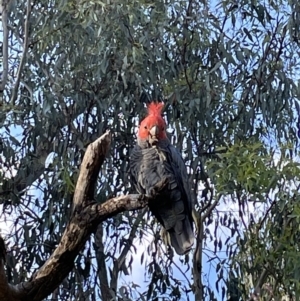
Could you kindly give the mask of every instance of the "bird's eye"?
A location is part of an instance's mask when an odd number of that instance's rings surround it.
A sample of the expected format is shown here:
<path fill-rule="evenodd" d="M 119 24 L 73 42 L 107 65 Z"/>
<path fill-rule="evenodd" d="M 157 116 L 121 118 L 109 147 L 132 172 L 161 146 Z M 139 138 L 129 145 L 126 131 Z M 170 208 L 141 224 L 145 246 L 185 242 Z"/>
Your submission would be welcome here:
<path fill-rule="evenodd" d="M 144 129 L 147 129 L 147 126 L 144 126 Z"/>

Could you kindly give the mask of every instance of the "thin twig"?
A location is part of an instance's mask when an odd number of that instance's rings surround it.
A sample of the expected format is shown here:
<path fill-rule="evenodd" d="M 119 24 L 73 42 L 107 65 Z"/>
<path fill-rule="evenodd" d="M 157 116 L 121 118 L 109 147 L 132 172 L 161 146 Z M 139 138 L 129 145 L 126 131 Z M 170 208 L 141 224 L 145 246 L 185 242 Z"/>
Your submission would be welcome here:
<path fill-rule="evenodd" d="M 31 10 L 31 1 L 29 0 L 27 0 L 27 8 L 25 24 L 24 35 L 23 49 L 22 56 L 17 73 L 15 85 L 12 91 L 11 103 L 14 105 L 17 98 L 21 77 L 22 70 L 25 63 L 27 51 L 28 51 L 29 30 L 29 21 Z"/>
<path fill-rule="evenodd" d="M 193 270 L 192 270 L 194 281 L 193 289 L 195 296 L 195 301 L 201 301 L 203 298 L 203 292 L 202 275 L 201 277 L 202 269 L 202 260 L 203 248 L 203 244 L 202 244 L 204 236 L 203 227 L 203 219 L 199 216 L 199 217 L 197 221 L 198 234 L 197 232 L 196 247 L 193 256 Z"/>
<path fill-rule="evenodd" d="M 103 226 L 101 223 L 98 227 L 94 237 L 95 237 L 95 249 L 98 268 L 97 274 L 100 281 L 100 287 L 101 297 L 103 301 L 111 300 L 112 296 L 111 295 L 109 286 L 108 281 L 108 276 L 107 274 L 108 272 L 106 268 L 104 249 L 103 238 Z"/>
<path fill-rule="evenodd" d="M 9 1 L 4 0 L 2 3 L 2 16 L 3 36 L 3 46 L 3 70 L 2 77 L 0 83 L 0 92 L 3 92 L 5 88 L 7 82 L 8 74 L 8 35 L 9 37 L 7 24 L 8 22 L 8 5 Z"/>
<path fill-rule="evenodd" d="M 122 266 L 124 263 L 126 259 L 128 253 L 133 244 L 133 241 L 136 236 L 137 230 L 139 229 L 138 227 L 142 219 L 142 218 L 147 210 L 147 208 L 144 208 L 138 215 L 133 224 L 132 227 L 131 231 L 126 243 L 121 252 L 121 253 L 115 262 L 113 267 L 110 284 L 110 289 L 114 291 L 116 291 L 118 286 L 118 280 L 120 271 L 122 271 Z"/>
<path fill-rule="evenodd" d="M 127 242 L 120 255 L 118 259 L 117 260 L 117 266 L 118 270 L 120 270 L 122 266 L 131 247 L 140 223 L 144 215 L 148 209 L 146 208 L 144 208 L 138 215 L 136 218 L 131 230 L 129 237 L 127 240 Z"/>
<path fill-rule="evenodd" d="M 207 210 L 202 216 L 202 221 L 210 215 L 213 210 L 217 205 L 221 197 L 221 195 L 218 197 L 217 197 L 215 201 L 209 206 Z"/>

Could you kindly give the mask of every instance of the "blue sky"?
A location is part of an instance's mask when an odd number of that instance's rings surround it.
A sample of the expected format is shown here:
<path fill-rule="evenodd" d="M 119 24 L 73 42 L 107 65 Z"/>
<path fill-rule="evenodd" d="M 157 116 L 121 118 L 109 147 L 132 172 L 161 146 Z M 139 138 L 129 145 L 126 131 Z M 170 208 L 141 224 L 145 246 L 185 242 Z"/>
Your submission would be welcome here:
<path fill-rule="evenodd" d="M 214 248 L 213 242 L 209 243 L 204 247 L 203 260 L 203 279 L 204 283 L 210 285 L 215 291 L 214 285 L 217 279 L 217 276 L 215 272 L 215 267 L 219 260 L 219 259 L 213 261 L 208 263 L 208 261 L 211 257 L 216 255 L 214 254 L 212 255 L 210 251 Z M 133 276 L 126 277 L 124 276 L 121 277 L 121 282 L 123 279 L 127 282 L 131 280 L 141 283 L 141 287 L 145 287 L 144 278 L 144 267 L 140 263 L 140 256 L 144 252 L 143 246 L 138 248 L 138 253 L 136 256 L 136 260 L 133 266 Z M 234 206 L 229 207 L 224 204 L 221 204 L 218 209 L 225 212 L 230 212 L 237 215 L 238 219 L 238 209 Z M 217 236 L 225 240 L 231 233 L 226 229 L 220 228 L 217 232 Z M 19 127 L 11 129 L 11 134 L 18 139 L 22 139 L 22 131 Z M 219 258 L 226 258 L 226 254 L 224 250 L 216 252 Z M 174 269 L 174 272 L 177 277 L 177 274 L 179 278 L 183 278 L 180 273 L 176 274 L 176 269 Z M 229 22 L 225 28 L 229 29 L 231 26 Z M 211 226 L 211 231 L 214 232 L 214 223 Z M 249 212 L 250 214 L 254 208 L 249 208 Z M 37 198 L 42 196 L 40 194 L 36 193 Z M 221 300 L 221 294 L 219 294 L 219 300 Z M 180 265 L 179 259 L 176 264 Z M 7 231 L 7 228 L 3 232 Z M 238 19 L 236 24 L 238 24 Z"/>

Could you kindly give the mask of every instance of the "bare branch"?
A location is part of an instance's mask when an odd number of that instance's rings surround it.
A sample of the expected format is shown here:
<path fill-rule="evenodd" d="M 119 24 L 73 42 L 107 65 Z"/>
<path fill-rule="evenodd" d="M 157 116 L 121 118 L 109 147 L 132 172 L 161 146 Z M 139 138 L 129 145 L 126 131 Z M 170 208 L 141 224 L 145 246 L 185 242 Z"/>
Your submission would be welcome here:
<path fill-rule="evenodd" d="M 120 270 L 121 268 L 121 267 L 125 261 L 127 255 L 133 243 L 134 238 L 136 237 L 136 233 L 138 229 L 138 227 L 142 219 L 142 218 L 146 212 L 146 209 L 143 209 L 136 218 L 133 225 L 132 226 L 130 234 L 127 240 L 127 244 L 124 247 L 117 261 L 117 270 Z"/>
<path fill-rule="evenodd" d="M 28 51 L 29 31 L 29 21 L 31 10 L 31 1 L 29 0 L 27 0 L 27 8 L 25 24 L 24 32 L 24 36 L 23 49 L 22 56 L 17 73 L 15 85 L 12 91 L 11 102 L 13 104 L 15 104 L 15 100 L 16 101 L 20 83 L 22 70 L 25 63 L 27 51 Z"/>
<path fill-rule="evenodd" d="M 202 254 L 203 228 L 203 221 L 200 215 L 199 216 L 197 220 L 197 228 L 198 230 L 196 240 L 196 247 L 193 256 L 193 278 L 194 282 L 193 289 L 195 296 L 195 300 L 197 301 L 201 301 L 203 298 L 203 288 L 201 274 L 202 276 Z"/>
<path fill-rule="evenodd" d="M 3 264 L 0 268 L 0 296 L 5 294 L 7 301 L 18 301 L 25 300 L 40 301 L 53 292 L 73 268 L 75 258 L 83 247 L 90 236 L 95 230 L 98 224 L 111 217 L 121 212 L 143 208 L 148 204 L 149 198 L 142 195 L 126 195 L 110 199 L 103 204 L 94 204 L 89 206 L 82 210 L 74 211 L 73 215 L 70 222 L 67 227 L 57 248 L 46 262 L 37 272 L 29 282 L 25 282 L 15 286 L 8 285 L 4 273 Z"/>
<path fill-rule="evenodd" d="M 193 270 L 192 268 L 194 282 L 193 289 L 195 296 L 195 301 L 199 301 L 203 299 L 203 287 L 201 275 L 202 273 L 202 264 L 203 244 L 202 244 L 204 236 L 204 227 L 203 227 L 205 219 L 210 216 L 210 215 L 217 205 L 222 195 L 218 196 L 213 202 L 214 193 L 213 189 L 210 184 L 207 177 L 206 182 L 207 187 L 210 192 L 210 196 L 209 200 L 206 205 L 202 208 L 199 213 L 193 210 L 193 218 L 195 222 L 197 228 L 196 247 L 194 251 L 193 258 Z"/>
<path fill-rule="evenodd" d="M 1 4 L 2 4 L 1 11 L 2 16 L 3 36 L 3 71 L 2 76 L 0 82 L 0 93 L 4 91 L 7 82 L 8 74 L 8 35 L 9 37 L 8 30 L 8 5 L 9 1 L 5 0 L 3 0 Z"/>
<path fill-rule="evenodd" d="M 73 204 L 73 209 L 84 204 L 80 203 L 85 200 L 86 201 L 92 200 L 94 196 L 94 192 L 96 181 L 98 177 L 99 171 L 104 161 L 106 155 L 110 147 L 111 141 L 111 134 L 108 130 L 107 132 L 95 141 L 93 143 L 89 144 L 82 162 L 78 179 L 74 195 Z"/>
<path fill-rule="evenodd" d="M 105 260 L 104 246 L 103 239 L 103 225 L 100 224 L 98 227 L 94 237 L 95 237 L 95 251 L 98 269 L 98 272 L 97 272 L 100 283 L 101 300 L 105 301 L 110 300 L 112 297 L 110 291 L 108 282 L 108 278 Z"/>
<path fill-rule="evenodd" d="M 27 300 L 40 301 L 53 292 L 73 268 L 75 258 L 82 249 L 92 233 L 94 233 L 99 223 L 121 212 L 144 208 L 150 199 L 143 195 L 126 195 L 113 198 L 102 204 L 91 203 L 91 199 L 99 171 L 104 159 L 110 145 L 111 137 L 110 132 L 107 132 L 88 147 L 83 160 L 77 185 L 75 190 L 73 211 L 69 222 L 63 234 L 60 242 L 54 252 L 41 268 L 37 271 L 30 281 L 13 286 L 8 284 L 6 279 L 2 260 L 0 267 L 0 297 L 5 295 L 5 301 L 22 301 Z M 0 243 L 0 257 L 5 249 Z"/>
<path fill-rule="evenodd" d="M 50 152 L 55 150 L 55 146 L 57 145 L 57 137 L 59 137 L 59 133 L 62 128 L 72 121 L 63 117 L 65 115 L 62 111 L 61 115 L 58 115 L 57 119 L 60 120 L 59 125 L 55 125 L 52 130 L 53 135 L 51 140 L 47 139 L 41 139 L 37 144 L 35 152 L 29 152 L 22 158 L 16 175 L 5 181 L 4 187 L 8 187 L 8 192 L 13 191 L 20 196 L 24 190 L 28 187 L 42 175 L 45 169 L 45 165 L 44 163 L 47 157 Z M 84 109 L 82 106 L 81 108 L 77 108 L 73 115 L 74 119 L 79 115 L 83 113 Z M 27 161 L 32 162 L 28 165 Z M 2 192 L 0 188 L 0 193 Z"/>
<path fill-rule="evenodd" d="M 218 204 L 218 203 L 220 200 L 221 196 L 220 196 L 216 198 L 210 205 L 202 216 L 202 221 L 203 221 L 208 217 Z"/>
<path fill-rule="evenodd" d="M 27 299 L 34 301 L 40 301 L 50 294 L 63 280 L 72 270 L 75 258 L 83 247 L 90 236 L 95 230 L 99 223 L 123 211 L 134 210 L 142 208 L 146 206 L 148 202 L 148 199 L 142 195 L 127 195 L 114 198 L 109 200 L 103 204 L 94 204 L 85 208 L 84 210 L 75 210 L 70 222 L 66 229 L 58 246 L 51 256 L 35 275 L 32 281 L 26 284 L 27 288 Z"/>
<path fill-rule="evenodd" d="M 120 255 L 116 261 L 115 260 L 112 272 L 110 284 L 110 288 L 115 291 L 117 290 L 117 283 L 119 275 L 119 273 L 125 261 L 127 255 L 130 249 L 133 244 L 133 241 L 136 235 L 137 230 L 142 218 L 146 211 L 144 208 L 139 214 L 135 220 L 135 221 L 131 229 L 131 231 L 126 244 L 123 248 Z"/>

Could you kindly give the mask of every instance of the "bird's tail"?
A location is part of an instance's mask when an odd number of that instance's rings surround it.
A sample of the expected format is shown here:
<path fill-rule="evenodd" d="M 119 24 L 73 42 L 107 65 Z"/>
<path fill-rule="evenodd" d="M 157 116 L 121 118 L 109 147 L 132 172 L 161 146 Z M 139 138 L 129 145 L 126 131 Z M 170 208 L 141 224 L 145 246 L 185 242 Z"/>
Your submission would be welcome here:
<path fill-rule="evenodd" d="M 187 253 L 192 247 L 194 242 L 194 238 L 193 225 L 191 220 L 187 217 L 185 219 L 176 221 L 175 227 L 168 230 L 167 231 L 164 229 L 165 233 L 162 235 L 164 236 L 166 235 L 167 240 L 169 244 L 173 247 L 178 255 L 183 255 Z"/>

